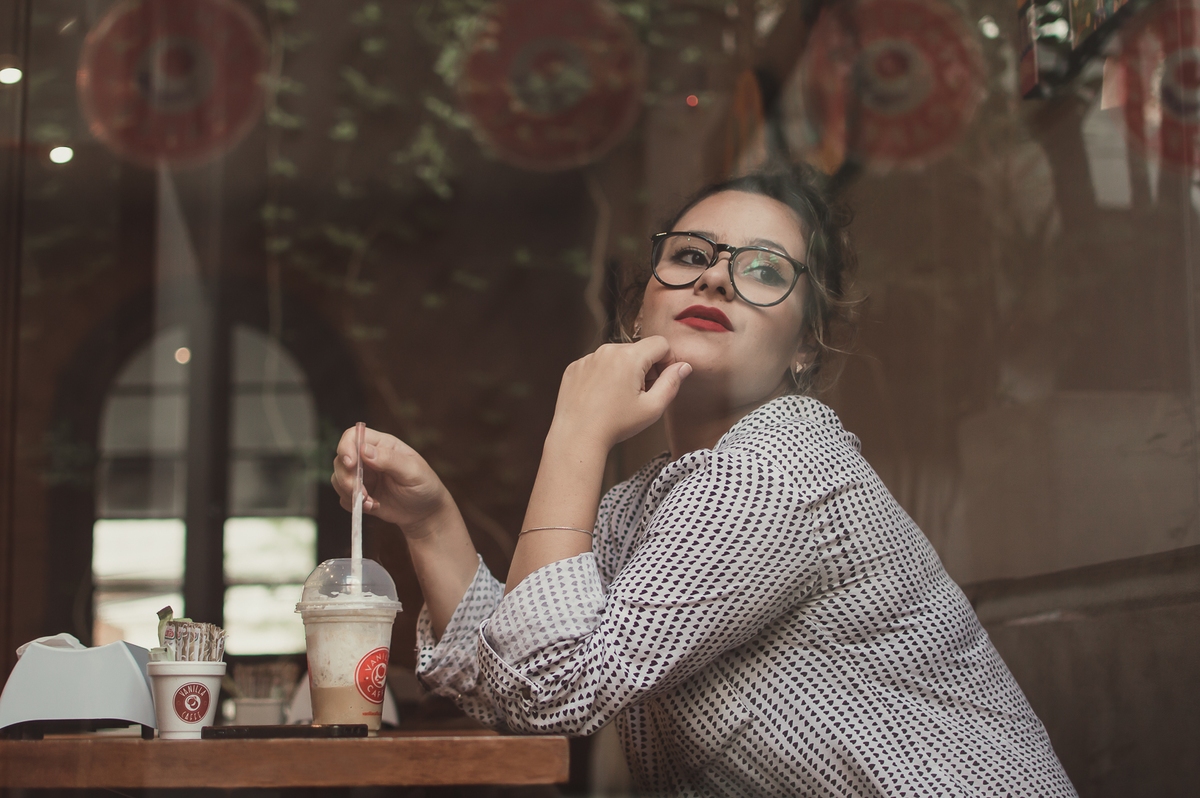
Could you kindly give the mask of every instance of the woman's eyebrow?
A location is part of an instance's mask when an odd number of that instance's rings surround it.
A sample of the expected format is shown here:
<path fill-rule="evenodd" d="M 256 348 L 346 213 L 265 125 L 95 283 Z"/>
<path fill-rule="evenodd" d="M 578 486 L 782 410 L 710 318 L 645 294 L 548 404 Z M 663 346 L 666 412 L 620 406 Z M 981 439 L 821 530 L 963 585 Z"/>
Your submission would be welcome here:
<path fill-rule="evenodd" d="M 774 249 L 791 257 L 788 249 L 781 244 L 770 239 L 760 238 L 755 238 L 747 241 L 747 246 L 762 246 Z M 701 230 L 687 230 L 683 233 L 701 236 L 713 241 L 719 241 L 717 235 L 709 231 Z"/>
<path fill-rule="evenodd" d="M 749 241 L 749 245 L 754 246 L 762 246 L 775 249 L 784 254 L 790 254 L 786 247 L 770 239 L 756 238 Z"/>

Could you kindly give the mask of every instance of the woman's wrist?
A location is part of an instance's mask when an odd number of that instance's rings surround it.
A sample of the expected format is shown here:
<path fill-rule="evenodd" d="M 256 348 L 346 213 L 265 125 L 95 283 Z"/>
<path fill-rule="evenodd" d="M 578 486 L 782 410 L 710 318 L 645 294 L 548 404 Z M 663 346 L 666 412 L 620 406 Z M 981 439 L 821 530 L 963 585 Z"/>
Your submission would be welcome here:
<path fill-rule="evenodd" d="M 443 494 L 432 510 L 420 519 L 410 520 L 405 523 L 399 524 L 401 530 L 409 544 L 431 541 L 444 531 L 462 525 L 461 515 L 457 506 L 449 492 L 443 489 Z"/>
<path fill-rule="evenodd" d="M 573 425 L 556 419 L 549 430 L 543 446 L 543 459 L 556 459 L 565 458 L 570 460 L 591 459 L 606 460 L 614 444 L 601 435 L 598 435 L 594 427 L 586 425 Z"/>

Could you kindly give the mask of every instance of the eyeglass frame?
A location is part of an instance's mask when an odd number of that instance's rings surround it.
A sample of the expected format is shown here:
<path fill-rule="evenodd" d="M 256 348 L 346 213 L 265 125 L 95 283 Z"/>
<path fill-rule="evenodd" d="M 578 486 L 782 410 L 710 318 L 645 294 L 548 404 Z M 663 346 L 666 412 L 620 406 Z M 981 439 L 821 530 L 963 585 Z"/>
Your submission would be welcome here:
<path fill-rule="evenodd" d="M 704 235 L 687 231 L 665 231 L 652 234 L 651 267 L 654 278 L 666 288 L 687 288 L 693 286 L 707 271 L 715 266 L 722 252 L 730 253 L 727 265 L 730 282 L 737 296 L 753 306 L 760 307 L 772 307 L 785 301 L 793 291 L 801 275 L 808 272 L 808 265 L 776 250 L 760 246 L 735 247 L 713 241 Z M 764 252 L 782 258 L 792 264 L 796 271 L 791 284 L 779 299 L 765 304 L 755 302 L 747 298 L 739 289 L 733 273 L 733 263 L 740 253 L 747 251 Z M 656 255 L 662 242 L 668 237 L 678 235 L 688 236 L 700 239 L 713 247 L 714 253 L 710 264 L 688 283 L 676 285 L 669 284 L 657 274 L 657 264 L 659 259 Z"/>

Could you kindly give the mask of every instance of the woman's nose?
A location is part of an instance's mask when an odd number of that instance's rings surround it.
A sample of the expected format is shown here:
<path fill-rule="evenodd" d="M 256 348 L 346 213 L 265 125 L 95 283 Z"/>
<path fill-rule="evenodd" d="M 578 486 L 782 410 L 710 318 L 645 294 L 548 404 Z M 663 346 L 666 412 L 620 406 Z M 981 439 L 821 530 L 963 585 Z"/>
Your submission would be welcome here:
<path fill-rule="evenodd" d="M 730 253 L 720 252 L 709 267 L 700 277 L 694 285 L 695 291 L 699 293 L 712 292 L 728 300 L 733 299 L 734 293 L 730 279 L 729 264 Z"/>

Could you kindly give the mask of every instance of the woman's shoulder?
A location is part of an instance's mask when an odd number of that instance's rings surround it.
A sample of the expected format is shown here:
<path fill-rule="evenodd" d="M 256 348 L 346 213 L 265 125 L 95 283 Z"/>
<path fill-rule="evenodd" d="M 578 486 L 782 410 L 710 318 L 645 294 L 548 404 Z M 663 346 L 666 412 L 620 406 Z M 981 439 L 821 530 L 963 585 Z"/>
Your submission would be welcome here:
<path fill-rule="evenodd" d="M 713 451 L 730 450 L 749 451 L 771 459 L 785 462 L 817 456 L 847 456 L 857 460 L 862 447 L 857 436 L 845 429 L 835 411 L 817 399 L 809 396 L 786 395 L 767 402 L 741 419 L 718 442 Z"/>

